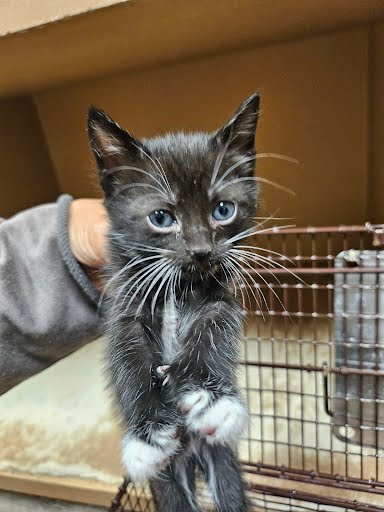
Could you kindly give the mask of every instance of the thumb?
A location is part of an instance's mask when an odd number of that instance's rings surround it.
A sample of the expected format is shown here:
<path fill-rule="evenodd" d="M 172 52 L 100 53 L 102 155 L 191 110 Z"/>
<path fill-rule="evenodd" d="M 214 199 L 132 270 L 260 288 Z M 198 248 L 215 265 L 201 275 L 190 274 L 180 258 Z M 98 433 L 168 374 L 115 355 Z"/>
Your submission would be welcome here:
<path fill-rule="evenodd" d="M 69 238 L 72 251 L 76 259 L 82 264 L 89 267 L 97 269 L 106 264 L 108 260 L 107 245 L 107 235 L 109 224 L 107 214 L 101 200 L 97 199 L 78 199 L 71 202 L 69 217 Z"/>

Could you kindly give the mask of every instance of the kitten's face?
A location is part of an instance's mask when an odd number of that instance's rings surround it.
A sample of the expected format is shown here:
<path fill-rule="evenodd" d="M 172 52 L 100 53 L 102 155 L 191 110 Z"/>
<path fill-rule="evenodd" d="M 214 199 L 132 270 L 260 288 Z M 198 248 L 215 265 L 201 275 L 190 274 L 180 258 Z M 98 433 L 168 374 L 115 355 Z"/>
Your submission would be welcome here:
<path fill-rule="evenodd" d="M 214 134 L 198 133 L 177 133 L 140 141 L 121 128 L 102 111 L 92 108 L 89 114 L 89 136 L 99 169 L 101 182 L 106 198 L 105 202 L 111 221 L 111 236 L 110 245 L 113 258 L 123 264 L 129 259 L 136 258 L 139 265 L 154 265 L 164 260 L 183 273 L 213 274 L 230 261 L 228 252 L 235 237 L 252 226 L 256 205 L 257 187 L 253 178 L 254 160 L 254 137 L 260 98 L 254 94 L 243 104 L 235 115 L 224 127 Z"/>

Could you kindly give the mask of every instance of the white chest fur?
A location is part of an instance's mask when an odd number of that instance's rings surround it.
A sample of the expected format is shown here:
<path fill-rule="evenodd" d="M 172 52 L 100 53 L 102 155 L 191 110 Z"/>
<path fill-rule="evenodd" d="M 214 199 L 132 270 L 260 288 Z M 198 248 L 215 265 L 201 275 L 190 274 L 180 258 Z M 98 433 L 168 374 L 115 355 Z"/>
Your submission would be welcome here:
<path fill-rule="evenodd" d="M 178 334 L 179 313 L 173 296 L 171 296 L 165 303 L 164 307 L 162 329 L 162 334 L 161 334 L 163 346 L 163 358 L 164 364 L 170 364 L 176 355 L 179 349 Z"/>

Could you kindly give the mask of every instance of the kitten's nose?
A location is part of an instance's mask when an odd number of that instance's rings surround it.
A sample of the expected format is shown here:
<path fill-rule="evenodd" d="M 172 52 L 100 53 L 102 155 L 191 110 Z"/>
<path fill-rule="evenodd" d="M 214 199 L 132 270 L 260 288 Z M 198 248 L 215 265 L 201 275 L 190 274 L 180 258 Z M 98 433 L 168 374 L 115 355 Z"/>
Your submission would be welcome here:
<path fill-rule="evenodd" d="M 203 246 L 205 247 L 194 248 L 190 251 L 192 258 L 199 263 L 202 263 L 208 260 L 210 256 L 212 251 L 210 246 Z"/>

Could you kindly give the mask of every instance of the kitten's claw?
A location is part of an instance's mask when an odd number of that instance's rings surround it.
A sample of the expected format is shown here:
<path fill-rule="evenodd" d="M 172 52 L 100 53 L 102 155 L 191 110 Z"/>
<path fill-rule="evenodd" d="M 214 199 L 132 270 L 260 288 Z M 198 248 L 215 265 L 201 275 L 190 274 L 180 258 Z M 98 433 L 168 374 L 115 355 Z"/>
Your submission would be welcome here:
<path fill-rule="evenodd" d="M 179 405 L 180 410 L 182 413 L 187 415 L 187 421 L 191 420 L 194 417 L 207 407 L 211 400 L 211 393 L 203 389 L 191 392 L 185 395 Z"/>
<path fill-rule="evenodd" d="M 153 431 L 150 436 L 151 444 L 148 443 L 134 436 L 127 434 L 123 439 L 121 461 L 130 479 L 135 482 L 140 482 L 152 478 L 168 465 L 171 457 L 180 448 L 179 432 L 177 427 L 169 427 Z"/>
<path fill-rule="evenodd" d="M 248 414 L 245 405 L 237 397 L 231 396 L 223 396 L 216 400 L 212 400 L 212 396 L 207 390 L 199 390 L 186 395 L 180 405 L 180 409 L 185 415 L 187 428 L 200 436 L 205 438 L 209 443 L 216 443 L 231 444 L 236 442 L 243 433 L 247 424 Z"/>
<path fill-rule="evenodd" d="M 160 385 L 164 386 L 169 382 L 170 378 L 167 374 L 170 368 L 170 365 L 161 365 L 156 368 L 156 372 L 159 377 L 162 381 L 162 384 Z"/>
<path fill-rule="evenodd" d="M 169 370 L 170 369 L 170 365 L 161 365 L 156 368 L 156 371 L 159 377 L 163 377 Z"/>

